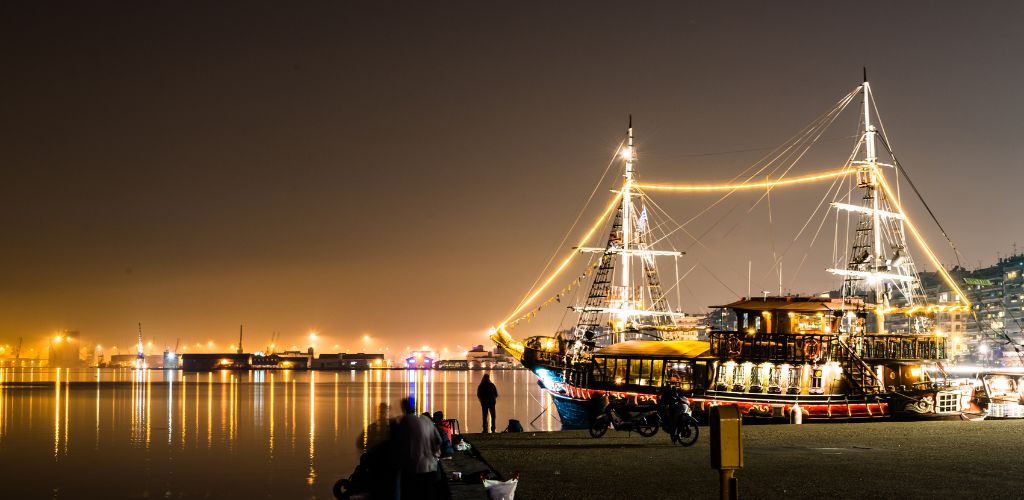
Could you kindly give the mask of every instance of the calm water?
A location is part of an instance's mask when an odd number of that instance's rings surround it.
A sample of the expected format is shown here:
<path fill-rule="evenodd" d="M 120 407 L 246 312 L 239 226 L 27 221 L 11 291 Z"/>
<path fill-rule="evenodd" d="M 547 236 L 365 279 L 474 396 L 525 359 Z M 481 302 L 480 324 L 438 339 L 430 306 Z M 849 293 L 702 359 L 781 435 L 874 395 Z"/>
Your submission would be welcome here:
<path fill-rule="evenodd" d="M 420 412 L 440 410 L 459 420 L 464 432 L 480 432 L 482 419 L 474 390 L 485 372 L 411 371 L 331 372 L 298 372 L 280 371 L 183 373 L 179 371 L 0 369 L 0 494 L 4 498 L 333 498 L 330 489 L 337 479 L 351 474 L 383 402 L 395 408 L 400 397 L 416 395 Z M 559 422 L 548 396 L 540 390 L 533 375 L 523 370 L 490 372 L 500 394 L 497 406 L 499 431 L 511 417 L 521 420 L 526 430 L 558 430 Z"/>

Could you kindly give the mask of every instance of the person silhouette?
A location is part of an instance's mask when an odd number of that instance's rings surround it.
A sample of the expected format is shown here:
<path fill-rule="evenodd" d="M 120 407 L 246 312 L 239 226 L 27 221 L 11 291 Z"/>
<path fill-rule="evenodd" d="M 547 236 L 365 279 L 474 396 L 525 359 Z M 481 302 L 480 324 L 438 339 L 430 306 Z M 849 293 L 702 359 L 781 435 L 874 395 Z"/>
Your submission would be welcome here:
<path fill-rule="evenodd" d="M 495 385 L 491 382 L 489 374 L 484 374 L 477 390 L 477 395 L 482 408 L 482 419 L 483 433 L 488 433 L 488 414 L 490 417 L 490 432 L 495 432 L 496 426 L 496 400 L 499 396 Z"/>

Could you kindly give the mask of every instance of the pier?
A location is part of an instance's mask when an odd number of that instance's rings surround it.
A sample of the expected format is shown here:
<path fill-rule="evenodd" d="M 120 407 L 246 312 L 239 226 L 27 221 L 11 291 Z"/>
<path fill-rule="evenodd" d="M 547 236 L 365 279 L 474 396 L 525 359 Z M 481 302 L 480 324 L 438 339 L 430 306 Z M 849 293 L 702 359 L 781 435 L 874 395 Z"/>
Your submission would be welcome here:
<path fill-rule="evenodd" d="M 740 498 L 941 498 L 957 494 L 972 497 L 1019 498 L 1024 468 L 1017 443 L 1024 430 L 1024 420 L 978 421 L 839 423 L 804 425 L 746 425 L 743 429 L 745 467 L 737 472 Z M 710 468 L 708 427 L 701 427 L 700 440 L 687 449 L 671 443 L 663 431 L 650 438 L 611 431 L 596 440 L 585 431 L 533 432 L 506 434 L 473 434 L 466 437 L 494 469 L 504 477 L 520 472 L 516 498 L 718 498 L 718 472 Z"/>

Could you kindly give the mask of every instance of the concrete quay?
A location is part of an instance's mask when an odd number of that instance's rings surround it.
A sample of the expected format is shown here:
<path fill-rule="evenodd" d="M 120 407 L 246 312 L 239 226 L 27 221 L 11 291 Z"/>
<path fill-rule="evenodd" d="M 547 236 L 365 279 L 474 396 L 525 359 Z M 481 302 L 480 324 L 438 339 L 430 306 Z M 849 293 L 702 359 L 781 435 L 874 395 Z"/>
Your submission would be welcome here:
<path fill-rule="evenodd" d="M 741 498 L 1024 498 L 1024 420 L 978 421 L 829 423 L 798 425 L 744 425 L 744 468 L 736 473 Z M 671 443 L 663 431 L 650 438 L 612 431 L 595 440 L 585 431 L 535 432 L 508 434 L 472 434 L 465 437 L 500 475 L 508 477 L 516 470 L 520 475 L 516 499 L 639 498 L 717 498 L 719 494 L 718 471 L 710 468 L 708 427 L 701 427 L 699 441 L 689 449 Z"/>

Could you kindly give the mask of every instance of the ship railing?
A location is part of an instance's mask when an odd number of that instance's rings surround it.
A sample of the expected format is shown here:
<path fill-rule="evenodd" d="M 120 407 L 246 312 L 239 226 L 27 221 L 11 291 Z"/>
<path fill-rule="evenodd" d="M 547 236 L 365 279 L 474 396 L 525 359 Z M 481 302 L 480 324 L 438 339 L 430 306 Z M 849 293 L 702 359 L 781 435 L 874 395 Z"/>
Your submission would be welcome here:
<path fill-rule="evenodd" d="M 710 354 L 722 359 L 760 362 L 765 361 L 801 364 L 819 362 L 827 359 L 828 354 L 832 352 L 835 335 L 810 333 L 806 334 L 761 333 L 753 334 L 746 332 L 711 332 L 709 337 L 710 343 Z"/>
<path fill-rule="evenodd" d="M 863 334 L 852 337 L 849 342 L 851 348 L 861 358 L 876 360 L 918 361 L 923 360 L 943 360 L 948 358 L 947 338 L 935 335 L 893 334 Z"/>
<path fill-rule="evenodd" d="M 814 333 L 769 333 L 727 332 L 723 331 L 710 333 L 710 354 L 723 359 L 758 361 L 773 361 L 797 363 L 814 363 L 837 355 L 843 358 L 845 348 L 838 345 L 839 336 L 834 334 Z M 890 334 L 863 334 L 850 337 L 847 346 L 857 357 L 869 360 L 919 361 L 947 359 L 948 349 L 947 338 L 938 335 Z"/>

